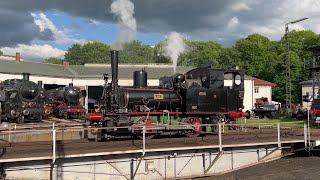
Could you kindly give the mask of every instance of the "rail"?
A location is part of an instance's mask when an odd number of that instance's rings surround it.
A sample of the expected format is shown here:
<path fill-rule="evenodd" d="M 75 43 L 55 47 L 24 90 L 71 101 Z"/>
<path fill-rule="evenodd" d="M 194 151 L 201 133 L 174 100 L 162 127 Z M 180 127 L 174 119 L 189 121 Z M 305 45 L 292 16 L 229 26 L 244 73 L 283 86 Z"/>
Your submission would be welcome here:
<path fill-rule="evenodd" d="M 37 136 L 40 137 L 47 136 L 47 140 L 52 143 L 52 165 L 59 156 L 57 156 L 58 141 L 65 141 L 66 133 L 82 132 L 82 135 L 86 132 L 92 132 L 98 134 L 100 130 L 117 131 L 126 130 L 130 132 L 139 132 L 141 136 L 140 138 L 132 138 L 132 141 L 135 147 L 139 147 L 143 156 L 149 151 L 156 149 L 166 148 L 179 149 L 178 147 L 174 147 L 174 143 L 180 143 L 182 147 L 201 146 L 212 148 L 216 147 L 221 152 L 231 144 L 239 144 L 262 143 L 271 142 L 276 143 L 280 149 L 283 142 L 299 141 L 304 142 L 306 148 L 307 147 L 311 146 L 308 134 L 310 130 L 308 130 L 306 125 L 301 122 L 303 126 L 303 128 L 298 127 L 286 122 L 287 123 L 277 123 L 276 127 L 270 123 L 240 124 L 226 124 L 222 123 L 216 124 L 208 124 L 194 125 L 188 124 L 164 125 L 156 124 L 152 126 L 140 125 L 117 127 L 62 127 L 52 124 L 51 128 L 38 130 L 24 129 L 11 129 L 0 132 L 0 137 L 13 145 L 17 143 L 17 139 L 21 136 L 28 136 L 28 138 Z M 161 132 L 170 132 L 174 130 L 180 131 L 184 129 L 193 132 L 193 136 L 188 137 L 169 134 L 162 141 L 162 138 L 150 139 L 150 135 Z M 39 137 L 38 141 L 29 145 L 39 145 L 40 148 L 43 139 Z M 83 139 L 85 137 L 81 136 L 79 140 Z M 196 134 L 197 131 L 200 127 L 200 131 Z M 173 143 L 168 145 L 168 141 Z"/>

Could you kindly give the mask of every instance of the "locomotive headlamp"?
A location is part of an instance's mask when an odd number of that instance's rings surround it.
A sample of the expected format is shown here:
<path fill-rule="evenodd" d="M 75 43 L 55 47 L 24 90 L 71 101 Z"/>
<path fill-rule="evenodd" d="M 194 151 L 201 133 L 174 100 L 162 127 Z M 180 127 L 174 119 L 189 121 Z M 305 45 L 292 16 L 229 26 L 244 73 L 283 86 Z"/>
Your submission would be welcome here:
<path fill-rule="evenodd" d="M 11 116 L 15 117 L 17 114 L 15 110 L 11 110 L 10 112 Z"/>
<path fill-rule="evenodd" d="M 25 115 L 29 115 L 30 113 L 30 111 L 28 110 L 23 110 L 23 114 Z"/>
<path fill-rule="evenodd" d="M 103 74 L 103 79 L 107 81 L 108 79 L 108 74 Z"/>

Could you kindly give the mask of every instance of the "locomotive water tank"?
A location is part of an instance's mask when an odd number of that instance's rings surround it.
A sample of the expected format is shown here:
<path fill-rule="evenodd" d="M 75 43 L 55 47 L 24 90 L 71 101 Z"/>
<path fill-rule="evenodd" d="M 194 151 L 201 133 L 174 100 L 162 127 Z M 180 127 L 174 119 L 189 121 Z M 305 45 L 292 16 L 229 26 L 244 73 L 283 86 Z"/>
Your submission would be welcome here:
<path fill-rule="evenodd" d="M 143 70 L 139 70 L 141 71 L 134 71 L 133 76 L 134 84 L 134 88 L 146 88 L 147 86 L 147 72 Z"/>

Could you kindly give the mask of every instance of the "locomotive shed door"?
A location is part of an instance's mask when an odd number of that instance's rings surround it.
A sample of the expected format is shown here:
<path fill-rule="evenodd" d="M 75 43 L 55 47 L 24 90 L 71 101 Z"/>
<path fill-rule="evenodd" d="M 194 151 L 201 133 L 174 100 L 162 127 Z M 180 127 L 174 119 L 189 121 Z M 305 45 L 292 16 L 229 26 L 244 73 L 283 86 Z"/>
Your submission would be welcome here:
<path fill-rule="evenodd" d="M 45 90 L 47 90 L 56 89 L 61 87 L 65 87 L 65 85 L 51 84 L 44 84 L 43 86 Z"/>
<path fill-rule="evenodd" d="M 87 94 L 88 98 L 88 110 L 91 111 L 89 110 L 94 110 L 94 106 L 97 101 L 100 100 L 101 97 L 103 93 L 103 86 L 88 86 Z"/>

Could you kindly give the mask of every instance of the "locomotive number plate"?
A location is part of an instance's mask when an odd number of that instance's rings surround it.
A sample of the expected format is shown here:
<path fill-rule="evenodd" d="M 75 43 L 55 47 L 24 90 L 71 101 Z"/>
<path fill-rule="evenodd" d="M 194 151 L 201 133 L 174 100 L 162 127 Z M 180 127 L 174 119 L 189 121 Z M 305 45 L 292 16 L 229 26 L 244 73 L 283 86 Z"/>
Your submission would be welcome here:
<path fill-rule="evenodd" d="M 200 96 L 206 96 L 206 92 L 201 92 L 200 90 L 199 95 Z"/>
<path fill-rule="evenodd" d="M 164 99 L 164 95 L 162 94 L 154 94 L 154 99 L 156 100 L 160 100 Z"/>

